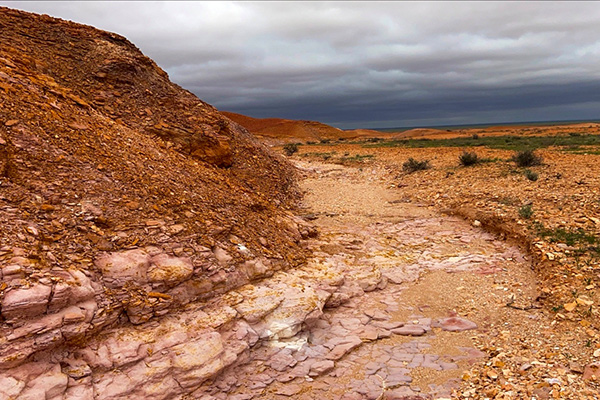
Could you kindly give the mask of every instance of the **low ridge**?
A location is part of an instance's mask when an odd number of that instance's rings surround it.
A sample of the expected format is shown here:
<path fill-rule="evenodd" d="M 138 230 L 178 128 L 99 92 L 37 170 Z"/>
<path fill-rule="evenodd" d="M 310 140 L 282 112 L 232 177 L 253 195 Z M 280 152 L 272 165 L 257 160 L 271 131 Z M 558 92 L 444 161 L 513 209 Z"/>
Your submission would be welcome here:
<path fill-rule="evenodd" d="M 223 111 L 222 113 L 232 120 L 245 127 L 246 129 L 266 143 L 276 145 L 299 142 L 303 143 L 333 140 L 348 140 L 361 138 L 384 137 L 389 137 L 390 134 L 366 129 L 344 130 L 316 121 L 294 120 L 275 118 L 269 118 L 263 119 L 255 118 L 236 113 Z"/>

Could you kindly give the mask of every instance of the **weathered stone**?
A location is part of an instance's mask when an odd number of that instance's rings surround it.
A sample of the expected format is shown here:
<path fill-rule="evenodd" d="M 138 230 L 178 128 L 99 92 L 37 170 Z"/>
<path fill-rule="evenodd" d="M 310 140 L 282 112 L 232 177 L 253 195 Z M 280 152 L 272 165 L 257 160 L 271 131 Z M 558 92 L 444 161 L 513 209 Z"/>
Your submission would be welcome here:
<path fill-rule="evenodd" d="M 80 308 L 75 306 L 70 306 L 64 310 L 62 314 L 64 323 L 67 324 L 78 322 L 80 322 L 84 320 L 86 315 L 85 315 L 84 311 Z"/>
<path fill-rule="evenodd" d="M 444 318 L 437 321 L 433 326 L 435 327 L 439 327 L 443 330 L 448 331 L 455 332 L 474 329 L 477 329 L 477 325 L 471 321 L 460 317 L 451 317 L 447 318 Z"/>
<path fill-rule="evenodd" d="M 399 285 L 403 283 L 408 281 L 412 281 L 414 278 L 402 268 L 396 267 L 396 268 L 384 270 L 383 275 L 390 282 L 394 284 Z"/>
<path fill-rule="evenodd" d="M 281 372 L 289 368 L 294 366 L 298 361 L 291 355 L 284 352 L 279 352 L 267 362 L 267 365 L 276 370 Z"/>
<path fill-rule="evenodd" d="M 139 249 L 134 249 L 108 254 L 99 258 L 95 262 L 96 266 L 102 271 L 104 280 L 107 286 L 111 288 L 120 288 L 127 282 L 133 282 L 139 285 L 146 284 L 148 280 L 147 273 L 150 266 L 151 257 L 146 251 Z"/>
<path fill-rule="evenodd" d="M 46 399 L 60 398 L 66 392 L 68 381 L 67 375 L 63 374 L 61 371 L 60 365 L 56 364 L 54 367 L 42 374 L 29 381 L 27 386 L 19 395 L 19 399 L 38 400 L 40 395 L 45 396 Z"/>
<path fill-rule="evenodd" d="M 14 378 L 5 374 L 0 374 L 0 397 L 8 399 L 15 398 L 19 395 L 25 386 L 25 382 Z"/>
<path fill-rule="evenodd" d="M 347 302 L 351 299 L 350 295 L 346 293 L 334 292 L 327 301 L 325 305 L 325 308 L 336 308 Z"/>
<path fill-rule="evenodd" d="M 370 322 L 371 325 L 384 329 L 388 330 L 392 330 L 404 326 L 404 322 L 398 321 L 377 321 L 375 320 Z"/>
<path fill-rule="evenodd" d="M 379 268 L 372 266 L 374 267 L 361 269 L 353 272 L 353 277 L 361 288 L 366 292 L 372 291 L 379 288 L 385 287 L 385 283 L 387 283 L 387 278 L 383 277 Z"/>
<path fill-rule="evenodd" d="M 330 360 L 338 360 L 348 353 L 362 344 L 362 340 L 358 337 L 354 336 L 350 336 L 342 342 L 338 344 L 327 354 L 326 358 Z"/>
<path fill-rule="evenodd" d="M 361 340 L 367 340 L 371 341 L 379 339 L 381 330 L 371 326 L 364 326 L 363 328 L 358 331 L 358 336 L 359 336 Z"/>
<path fill-rule="evenodd" d="M 233 259 L 231 255 L 224 249 L 218 246 L 213 249 L 214 258 L 215 257 L 218 262 L 222 265 L 226 265 Z"/>
<path fill-rule="evenodd" d="M 320 360 L 322 361 L 317 361 L 312 364 L 308 375 L 311 376 L 318 376 L 323 374 L 324 373 L 329 371 L 334 368 L 335 364 L 333 361 L 329 360 Z"/>
<path fill-rule="evenodd" d="M 151 258 L 151 264 L 148 269 L 147 274 L 148 280 L 153 283 L 162 283 L 169 287 L 173 286 L 186 280 L 192 276 L 194 269 L 191 260 L 185 257 L 172 257 L 165 254 L 160 254 Z"/>
<path fill-rule="evenodd" d="M 391 332 L 395 334 L 406 336 L 421 336 L 425 334 L 426 330 L 421 326 L 417 325 L 411 325 L 413 324 L 409 325 L 405 325 L 399 328 L 392 329 Z"/>
<path fill-rule="evenodd" d="M 7 291 L 2 300 L 2 314 L 8 323 L 23 323 L 27 320 L 43 314 L 46 310 L 51 291 L 51 287 L 41 284 L 35 284 L 27 288 L 17 288 Z"/>
<path fill-rule="evenodd" d="M 583 375 L 583 379 L 586 380 L 600 380 L 600 362 L 596 362 L 586 365 L 584 368 Z"/>
<path fill-rule="evenodd" d="M 301 385 L 295 384 L 288 384 L 276 390 L 275 393 L 281 395 L 290 397 L 295 395 L 299 393 L 302 389 Z"/>
<path fill-rule="evenodd" d="M 287 287 L 283 295 L 284 299 L 280 306 L 265 317 L 263 322 L 266 328 L 261 332 L 261 337 L 269 337 L 277 339 L 289 338 L 295 335 L 300 329 L 302 324 L 306 319 L 317 318 L 322 314 L 323 307 L 329 295 L 327 292 L 319 292 L 309 286 L 304 286 L 298 287 L 292 286 Z"/>
<path fill-rule="evenodd" d="M 350 331 L 358 330 L 359 329 L 363 327 L 363 325 L 359 318 L 343 318 L 339 320 L 339 324 L 346 329 Z"/>
<path fill-rule="evenodd" d="M 64 365 L 61 371 L 68 376 L 74 379 L 80 379 L 91 375 L 92 371 L 88 364 L 81 360 L 68 360 L 64 362 L 63 361 Z"/>
<path fill-rule="evenodd" d="M 386 321 L 390 319 L 390 318 L 389 314 L 385 312 L 378 309 L 369 309 L 364 311 L 364 314 L 371 318 L 372 320 L 377 321 Z"/>
<path fill-rule="evenodd" d="M 256 279 L 263 278 L 272 275 L 273 271 L 273 267 L 270 262 L 266 259 L 254 259 L 245 262 L 241 267 L 244 270 L 248 280 L 252 281 Z"/>
<path fill-rule="evenodd" d="M 242 302 L 234 306 L 234 307 L 247 322 L 254 323 L 259 321 L 265 316 L 277 308 L 284 300 L 282 291 L 275 290 L 264 287 L 257 287 L 250 285 L 247 285 L 238 292 L 245 298 Z"/>
<path fill-rule="evenodd" d="M 221 370 L 225 366 L 219 357 L 224 351 L 222 340 L 218 333 L 212 332 L 201 336 L 192 341 L 175 346 L 169 351 L 174 373 L 178 376 L 177 381 L 184 387 L 189 388 L 198 385 Z"/>

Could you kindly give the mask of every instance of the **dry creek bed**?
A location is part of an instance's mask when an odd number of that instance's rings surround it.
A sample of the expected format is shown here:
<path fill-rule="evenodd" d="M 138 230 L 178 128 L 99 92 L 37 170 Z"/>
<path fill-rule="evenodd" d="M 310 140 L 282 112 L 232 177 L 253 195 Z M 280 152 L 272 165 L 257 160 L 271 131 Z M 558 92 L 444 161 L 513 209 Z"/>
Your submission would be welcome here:
<path fill-rule="evenodd" d="M 528 257 L 517 248 L 458 218 L 441 215 L 426 207 L 406 202 L 399 190 L 390 187 L 372 171 L 329 164 L 297 162 L 305 177 L 303 181 L 305 214 L 319 227 L 320 236 L 308 242 L 315 254 L 305 270 L 318 269 L 320 276 L 342 276 L 335 292 L 329 299 L 323 312 L 308 318 L 294 336 L 265 341 L 252 348 L 244 361 L 228 368 L 202 391 L 206 398 L 229 399 L 444 399 L 460 393 L 463 376 L 473 364 L 488 361 L 488 355 L 477 347 L 489 336 L 510 335 L 512 331 L 527 331 L 534 335 L 551 324 L 538 307 L 536 282 Z"/>

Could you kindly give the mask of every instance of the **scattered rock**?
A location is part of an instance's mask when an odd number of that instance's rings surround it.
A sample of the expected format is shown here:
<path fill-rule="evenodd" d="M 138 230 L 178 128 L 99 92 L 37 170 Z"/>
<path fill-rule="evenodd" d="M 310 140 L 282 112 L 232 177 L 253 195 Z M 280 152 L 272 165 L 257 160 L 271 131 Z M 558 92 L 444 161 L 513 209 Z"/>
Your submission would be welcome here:
<path fill-rule="evenodd" d="M 583 379 L 586 380 L 600 380 L 600 362 L 597 362 L 586 365 L 583 372 Z"/>
<path fill-rule="evenodd" d="M 330 360 L 321 360 L 323 361 L 318 361 L 312 364 L 310 368 L 309 376 L 318 376 L 324 374 L 324 373 L 329 371 L 334 368 L 335 364 L 334 361 Z"/>
<path fill-rule="evenodd" d="M 407 336 L 420 336 L 425 335 L 426 331 L 424 327 L 418 325 L 414 325 L 410 324 L 412 325 L 405 325 L 399 328 L 397 328 L 391 329 L 391 332 L 398 335 Z"/>
<path fill-rule="evenodd" d="M 474 329 L 477 329 L 477 325 L 471 321 L 464 318 L 458 317 L 450 317 L 448 318 L 444 318 L 437 321 L 434 325 L 435 327 L 439 327 L 443 330 L 447 331 L 456 332 Z"/>
<path fill-rule="evenodd" d="M 299 393 L 302 389 L 301 385 L 295 384 L 288 384 L 284 386 L 278 389 L 277 389 L 275 393 L 281 395 L 290 397 L 295 395 Z"/>

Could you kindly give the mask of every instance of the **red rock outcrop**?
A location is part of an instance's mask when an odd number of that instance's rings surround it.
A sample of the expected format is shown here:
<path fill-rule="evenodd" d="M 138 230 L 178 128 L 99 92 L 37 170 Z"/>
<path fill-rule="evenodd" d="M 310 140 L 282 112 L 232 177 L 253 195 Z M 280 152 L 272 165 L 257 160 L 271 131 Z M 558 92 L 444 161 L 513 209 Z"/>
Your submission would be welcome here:
<path fill-rule="evenodd" d="M 181 393 L 232 362 L 240 350 L 234 346 L 224 350 L 222 337 L 214 329 L 235 317 L 220 310 L 214 315 L 200 311 L 202 302 L 246 283 L 301 263 L 305 256 L 298 243 L 309 232 L 291 213 L 298 195 L 293 168 L 254 139 L 244 128 L 220 114 L 217 110 L 168 80 L 168 75 L 127 40 L 115 34 L 45 16 L 0 7 L 0 257 L 0 398 L 130 398 L 137 384 L 118 383 L 109 371 L 140 359 L 137 355 L 150 350 L 133 340 L 116 343 L 98 340 L 100 333 L 139 325 L 138 333 L 158 328 L 163 353 L 182 354 L 195 342 L 202 356 L 192 362 L 177 355 L 165 370 L 181 370 L 181 381 L 172 385 Z M 169 331 L 158 318 L 185 312 L 195 306 L 194 329 L 184 334 L 180 326 Z M 174 398 L 168 382 L 159 395 L 144 398 Z M 97 377 L 107 373 L 110 379 L 95 378 L 98 385 L 77 384 L 91 379 L 92 369 Z M 135 380 L 132 371 L 126 379 Z"/>
<path fill-rule="evenodd" d="M 276 145 L 287 143 L 302 142 L 302 143 L 323 141 L 340 139 L 344 140 L 372 138 L 385 138 L 390 137 L 390 134 L 377 131 L 364 129 L 344 130 L 327 125 L 317 121 L 295 120 L 272 118 L 259 119 L 235 113 L 223 111 L 222 113 L 232 120 L 243 126 L 254 135 L 258 137 L 266 143 Z"/>

